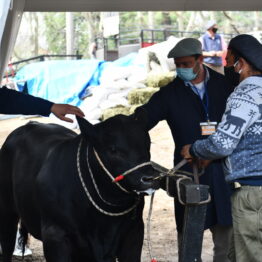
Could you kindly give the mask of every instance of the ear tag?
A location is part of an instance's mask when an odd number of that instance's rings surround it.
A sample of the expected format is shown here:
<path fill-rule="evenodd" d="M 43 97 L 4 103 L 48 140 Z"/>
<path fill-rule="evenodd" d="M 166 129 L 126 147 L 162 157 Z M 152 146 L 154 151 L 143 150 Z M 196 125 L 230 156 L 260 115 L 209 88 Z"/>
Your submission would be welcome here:
<path fill-rule="evenodd" d="M 122 175 L 120 175 L 116 177 L 113 181 L 114 183 L 120 181 L 124 179 L 124 176 Z"/>

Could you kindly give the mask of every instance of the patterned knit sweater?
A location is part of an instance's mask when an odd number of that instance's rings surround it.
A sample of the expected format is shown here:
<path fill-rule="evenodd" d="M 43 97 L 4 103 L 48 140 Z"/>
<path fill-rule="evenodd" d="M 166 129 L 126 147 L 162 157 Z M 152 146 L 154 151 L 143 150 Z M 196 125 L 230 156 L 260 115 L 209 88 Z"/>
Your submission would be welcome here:
<path fill-rule="evenodd" d="M 241 178 L 245 178 L 253 176 L 262 176 L 262 77 L 253 76 L 247 78 L 240 83 L 228 99 L 226 109 L 221 122 L 218 126 L 216 133 L 215 133 L 204 140 L 199 140 L 194 143 L 191 148 L 191 152 L 196 156 L 203 159 L 213 159 L 224 158 L 224 167 L 227 181 L 230 182 Z"/>

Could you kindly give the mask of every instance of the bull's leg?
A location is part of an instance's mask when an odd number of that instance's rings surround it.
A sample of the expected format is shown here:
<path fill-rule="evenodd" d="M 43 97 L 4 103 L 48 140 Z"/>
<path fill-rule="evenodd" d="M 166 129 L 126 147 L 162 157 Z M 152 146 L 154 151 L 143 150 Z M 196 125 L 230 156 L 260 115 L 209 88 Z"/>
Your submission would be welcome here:
<path fill-rule="evenodd" d="M 143 243 L 144 233 L 144 226 L 143 221 L 139 221 L 126 236 L 118 256 L 118 261 L 121 262 L 140 262 L 141 260 L 141 256 Z"/>
<path fill-rule="evenodd" d="M 2 250 L 2 256 L 3 262 L 10 262 L 11 260 L 15 245 L 17 228 L 19 218 L 15 210 L 15 208 L 13 196 L 13 192 L 10 179 L 7 175 L 7 180 L 4 176 L 6 172 L 0 170 L 0 176 L 1 174 L 0 181 L 0 242 Z"/>
<path fill-rule="evenodd" d="M 2 256 L 3 262 L 11 262 L 14 249 L 15 245 L 17 228 L 18 222 L 18 217 L 15 213 L 11 212 L 5 212 L 11 207 L 5 207 L 4 210 L 2 205 L 0 208 L 0 242 L 2 250 Z"/>
<path fill-rule="evenodd" d="M 129 230 L 123 238 L 121 242 L 122 244 L 118 253 L 118 262 L 140 262 L 141 260 L 141 256 L 144 237 L 144 223 L 142 218 L 142 214 L 144 205 L 144 203 L 141 203 L 137 208 L 136 212 L 137 212 L 136 218 L 132 221 L 132 225 L 129 229 Z"/>
<path fill-rule="evenodd" d="M 42 236 L 44 252 L 45 257 L 47 262 L 73 262 L 72 259 L 72 250 L 71 246 L 70 241 L 67 237 L 66 234 L 60 227 L 52 225 L 53 226 L 47 226 L 43 227 L 42 232 Z"/>

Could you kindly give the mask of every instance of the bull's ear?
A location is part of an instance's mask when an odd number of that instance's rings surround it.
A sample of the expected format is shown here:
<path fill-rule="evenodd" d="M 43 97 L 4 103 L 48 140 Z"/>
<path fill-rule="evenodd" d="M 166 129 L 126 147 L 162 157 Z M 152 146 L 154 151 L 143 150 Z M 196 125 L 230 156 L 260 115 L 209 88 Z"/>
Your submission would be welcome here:
<path fill-rule="evenodd" d="M 95 130 L 94 126 L 90 123 L 84 118 L 76 116 L 77 121 L 82 135 L 84 136 L 82 137 L 89 138 L 94 138 L 95 136 Z"/>
<path fill-rule="evenodd" d="M 144 125 L 146 128 L 148 124 L 148 120 L 147 111 L 142 107 L 138 107 L 135 111 L 135 113 L 133 115 L 134 119 L 138 121 L 143 125 Z"/>

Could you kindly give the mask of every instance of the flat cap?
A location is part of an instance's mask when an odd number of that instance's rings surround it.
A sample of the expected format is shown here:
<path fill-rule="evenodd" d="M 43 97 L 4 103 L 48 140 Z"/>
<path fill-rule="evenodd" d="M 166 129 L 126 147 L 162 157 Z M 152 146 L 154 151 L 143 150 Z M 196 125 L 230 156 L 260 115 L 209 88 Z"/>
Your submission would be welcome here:
<path fill-rule="evenodd" d="M 168 58 L 175 58 L 194 55 L 200 54 L 201 56 L 202 52 L 202 45 L 200 41 L 194 38 L 187 38 L 180 40 L 175 46 L 168 54 Z"/>
<path fill-rule="evenodd" d="M 229 43 L 228 48 L 234 50 L 238 53 L 240 57 L 242 57 L 246 60 L 257 69 L 261 71 L 262 71 L 262 45 L 256 38 L 251 35 L 245 34 L 241 34 L 231 39 Z"/>

